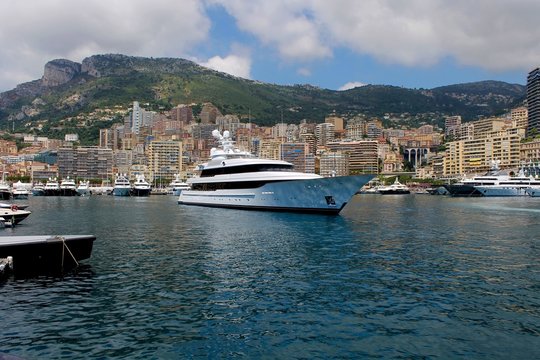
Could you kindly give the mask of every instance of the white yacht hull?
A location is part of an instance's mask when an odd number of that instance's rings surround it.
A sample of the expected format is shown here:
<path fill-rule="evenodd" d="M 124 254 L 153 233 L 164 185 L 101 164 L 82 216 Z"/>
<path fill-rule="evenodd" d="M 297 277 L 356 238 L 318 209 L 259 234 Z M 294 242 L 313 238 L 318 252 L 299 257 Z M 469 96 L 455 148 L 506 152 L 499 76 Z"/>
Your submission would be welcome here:
<path fill-rule="evenodd" d="M 356 175 L 350 176 L 323 178 L 304 180 L 295 180 L 270 182 L 258 188 L 217 190 L 211 191 L 191 190 L 182 190 L 178 200 L 179 204 L 232 208 L 281 211 L 310 212 L 319 213 L 338 214 L 350 200 L 354 194 L 358 192 L 361 187 L 374 177 L 374 175 Z"/>
<path fill-rule="evenodd" d="M 510 187 L 488 186 L 477 186 L 475 187 L 483 196 L 490 197 L 494 197 L 517 196 L 528 196 L 527 189 L 531 189 L 528 187 Z M 538 188 L 535 190 L 539 190 Z"/>

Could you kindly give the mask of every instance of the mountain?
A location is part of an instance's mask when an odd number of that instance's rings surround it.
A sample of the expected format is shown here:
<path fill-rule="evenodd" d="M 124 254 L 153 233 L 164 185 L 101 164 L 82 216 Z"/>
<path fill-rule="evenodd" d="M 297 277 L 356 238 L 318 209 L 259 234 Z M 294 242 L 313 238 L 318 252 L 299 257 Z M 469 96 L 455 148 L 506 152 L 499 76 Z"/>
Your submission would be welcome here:
<path fill-rule="evenodd" d="M 15 89 L 0 94 L 0 128 L 5 128 L 8 123 L 18 127 L 37 121 L 47 120 L 51 126 L 62 119 L 91 111 L 97 108 L 119 105 L 127 107 L 135 100 L 153 107 L 166 109 L 181 103 L 213 103 L 225 114 L 251 115 L 251 122 L 263 125 L 274 124 L 283 118 L 285 122 L 296 123 L 303 119 L 319 122 L 332 112 L 346 116 L 361 113 L 371 116 L 382 116 L 387 113 L 429 114 L 433 122 L 440 121 L 446 115 L 461 115 L 465 120 L 501 113 L 522 102 L 526 95 L 526 89 L 523 85 L 492 81 L 453 85 L 429 89 L 409 89 L 393 86 L 369 85 L 345 91 L 335 91 L 307 85 L 284 86 L 243 79 L 206 68 L 185 59 L 134 57 L 114 54 L 90 56 L 79 63 L 64 59 L 52 60 L 45 65 L 44 74 L 41 79 L 18 85 Z"/>

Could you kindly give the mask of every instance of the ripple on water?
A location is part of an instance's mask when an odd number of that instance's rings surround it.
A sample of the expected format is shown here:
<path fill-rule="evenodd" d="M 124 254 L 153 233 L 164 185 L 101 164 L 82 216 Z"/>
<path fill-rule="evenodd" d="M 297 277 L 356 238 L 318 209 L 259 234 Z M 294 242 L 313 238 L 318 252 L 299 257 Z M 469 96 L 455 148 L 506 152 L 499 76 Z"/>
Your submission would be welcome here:
<path fill-rule="evenodd" d="M 507 210 L 524 206 L 517 201 L 502 203 L 423 196 L 394 197 L 356 196 L 339 217 L 257 212 L 179 206 L 173 198 L 155 196 L 143 199 L 104 197 L 69 199 L 29 199 L 34 212 L 26 224 L 12 230 L 17 235 L 40 233 L 92 233 L 98 236 L 91 259 L 78 271 L 59 278 L 10 279 L 2 284 L 0 318 L 10 326 L 0 329 L 0 350 L 27 358 L 61 358 L 86 357 L 99 358 L 258 357 L 287 358 L 373 357 L 394 358 L 426 357 L 533 358 L 539 356 L 540 290 L 539 243 L 532 234 L 540 233 L 540 215 L 534 211 Z M 540 204 L 528 202 L 526 207 L 540 209 Z M 63 220 L 85 218 L 91 222 Z"/>

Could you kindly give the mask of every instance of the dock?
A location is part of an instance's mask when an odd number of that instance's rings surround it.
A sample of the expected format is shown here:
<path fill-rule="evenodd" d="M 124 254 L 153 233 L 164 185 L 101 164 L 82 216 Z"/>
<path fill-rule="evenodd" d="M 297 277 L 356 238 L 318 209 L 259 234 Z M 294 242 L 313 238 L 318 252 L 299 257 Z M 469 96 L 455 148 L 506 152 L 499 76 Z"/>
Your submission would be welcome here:
<path fill-rule="evenodd" d="M 12 260 L 12 268 L 15 273 L 40 273 L 59 272 L 71 269 L 79 265 L 80 261 L 90 258 L 92 250 L 93 244 L 96 238 L 94 235 L 38 235 L 34 236 L 4 236 L 0 237 L 0 259 L 10 257 Z"/>

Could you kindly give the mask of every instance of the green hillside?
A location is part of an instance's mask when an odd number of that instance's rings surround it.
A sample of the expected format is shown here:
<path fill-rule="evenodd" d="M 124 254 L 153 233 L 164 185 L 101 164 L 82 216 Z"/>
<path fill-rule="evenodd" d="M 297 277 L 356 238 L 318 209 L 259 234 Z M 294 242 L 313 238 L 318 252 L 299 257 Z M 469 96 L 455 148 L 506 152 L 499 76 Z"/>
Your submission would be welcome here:
<path fill-rule="evenodd" d="M 10 121 L 21 125 L 30 122 L 47 120 L 52 126 L 61 119 L 98 108 L 109 107 L 116 105 L 129 106 L 134 100 L 166 109 L 182 103 L 213 103 L 225 114 L 251 115 L 251 121 L 261 125 L 271 125 L 280 120 L 282 111 L 285 122 L 296 123 L 303 119 L 316 122 L 321 121 L 331 112 L 351 116 L 360 113 L 370 116 L 381 116 L 386 113 L 433 114 L 434 118 L 440 119 L 445 115 L 461 115 L 466 119 L 495 114 L 506 110 L 523 100 L 525 96 L 525 86 L 491 81 L 468 84 L 453 85 L 429 90 L 409 89 L 390 86 L 369 85 L 345 91 L 334 91 L 306 85 L 286 86 L 251 81 L 208 69 L 184 59 L 131 57 L 122 55 L 96 55 L 83 60 L 81 69 L 60 85 L 47 85 L 43 79 L 19 85 L 16 89 L 0 94 L 0 128 L 6 128 Z M 63 75 L 62 71 L 55 72 L 56 67 L 61 70 L 67 60 L 56 60 L 49 63 L 51 70 L 49 76 L 53 78 Z"/>

